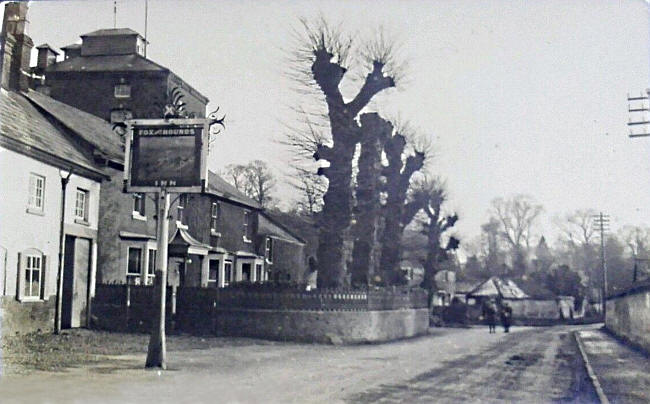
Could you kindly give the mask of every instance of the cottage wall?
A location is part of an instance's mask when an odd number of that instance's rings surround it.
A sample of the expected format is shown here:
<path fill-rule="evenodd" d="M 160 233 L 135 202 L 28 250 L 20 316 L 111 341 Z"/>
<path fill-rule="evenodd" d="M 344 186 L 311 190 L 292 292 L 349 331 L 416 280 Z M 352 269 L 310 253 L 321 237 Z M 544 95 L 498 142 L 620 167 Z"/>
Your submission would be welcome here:
<path fill-rule="evenodd" d="M 0 210 L 0 296 L 2 296 L 2 332 L 42 330 L 52 329 L 58 265 L 59 238 L 61 211 L 61 180 L 58 168 L 4 148 L 0 147 L 0 189 L 4 190 Z M 65 234 L 91 239 L 95 245 L 98 222 L 100 184 L 93 180 L 76 175 L 72 175 L 66 189 Z M 19 275 L 19 254 L 29 249 L 36 249 L 45 256 L 45 268 L 42 299 L 30 302 L 17 300 Z M 45 178 L 43 209 L 40 213 L 28 209 L 30 172 Z M 89 192 L 88 224 L 75 223 L 74 216 L 75 201 L 77 188 L 81 188 Z M 96 262 L 92 260 L 91 277 L 94 276 Z"/>

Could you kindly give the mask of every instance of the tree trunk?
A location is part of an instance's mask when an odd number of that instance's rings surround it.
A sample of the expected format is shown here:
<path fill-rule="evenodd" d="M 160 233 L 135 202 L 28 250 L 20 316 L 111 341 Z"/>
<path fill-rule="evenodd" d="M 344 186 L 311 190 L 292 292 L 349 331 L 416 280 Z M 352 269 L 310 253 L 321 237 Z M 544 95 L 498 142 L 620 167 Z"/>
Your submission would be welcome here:
<path fill-rule="evenodd" d="M 358 168 L 356 194 L 356 224 L 354 230 L 355 239 L 352 256 L 351 281 L 354 286 L 368 285 L 371 278 L 375 271 L 376 264 L 375 259 L 377 255 L 380 212 L 380 178 L 382 169 L 381 158 L 383 148 L 386 141 L 392 134 L 393 128 L 391 123 L 383 119 L 376 112 L 361 115 L 361 151 L 358 162 Z"/>
<path fill-rule="evenodd" d="M 423 166 L 424 156 L 421 152 L 407 158 L 406 165 L 402 161 L 402 157 L 406 144 L 404 136 L 397 134 L 386 143 L 384 150 L 389 163 L 384 169 L 384 174 L 386 178 L 386 189 L 387 197 L 383 212 L 385 225 L 382 237 L 380 266 L 383 282 L 387 284 L 403 284 L 405 280 L 399 269 L 399 265 L 401 258 L 401 240 L 404 228 L 413 217 L 405 214 L 406 198 L 411 176 Z"/>

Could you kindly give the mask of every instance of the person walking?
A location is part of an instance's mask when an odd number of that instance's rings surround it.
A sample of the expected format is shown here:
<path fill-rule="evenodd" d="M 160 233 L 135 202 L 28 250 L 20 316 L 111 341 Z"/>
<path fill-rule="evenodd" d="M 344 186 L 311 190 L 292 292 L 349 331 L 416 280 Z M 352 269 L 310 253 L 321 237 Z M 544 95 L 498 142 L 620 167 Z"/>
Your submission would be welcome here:
<path fill-rule="evenodd" d="M 512 313 L 512 309 L 508 303 L 504 301 L 501 305 L 500 315 L 502 324 L 505 333 L 508 333 L 510 328 Z"/>
<path fill-rule="evenodd" d="M 483 308 L 483 315 L 487 324 L 489 328 L 489 333 L 496 333 L 496 318 L 497 312 L 495 303 L 490 299 L 484 303 Z"/>

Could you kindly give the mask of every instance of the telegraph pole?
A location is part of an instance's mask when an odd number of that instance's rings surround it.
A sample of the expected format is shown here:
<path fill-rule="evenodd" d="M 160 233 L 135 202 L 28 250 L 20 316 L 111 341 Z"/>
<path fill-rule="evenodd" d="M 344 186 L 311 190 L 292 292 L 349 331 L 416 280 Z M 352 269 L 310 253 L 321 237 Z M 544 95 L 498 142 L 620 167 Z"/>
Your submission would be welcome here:
<path fill-rule="evenodd" d="M 601 298 L 603 317 L 605 322 L 606 310 L 607 282 L 607 271 L 605 251 L 605 233 L 609 228 L 609 215 L 604 214 L 601 212 L 594 217 L 594 228 L 600 232 L 601 250 L 602 283 Z"/>

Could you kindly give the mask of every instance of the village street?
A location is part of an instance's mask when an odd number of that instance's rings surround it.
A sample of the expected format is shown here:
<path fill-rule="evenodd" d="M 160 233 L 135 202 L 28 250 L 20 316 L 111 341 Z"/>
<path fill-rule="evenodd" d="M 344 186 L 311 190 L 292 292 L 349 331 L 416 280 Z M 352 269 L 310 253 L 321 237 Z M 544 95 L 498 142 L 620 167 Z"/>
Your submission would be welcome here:
<path fill-rule="evenodd" d="M 273 402 L 320 403 L 342 402 L 357 403 L 392 402 L 546 402 L 569 401 L 574 397 L 574 372 L 576 352 L 570 331 L 591 328 L 559 326 L 547 328 L 515 327 L 511 334 L 489 334 L 484 327 L 465 329 L 432 329 L 429 336 L 385 344 L 349 346 L 332 346 L 235 339 L 235 346 L 198 350 L 169 352 L 170 371 L 143 371 L 144 355 L 110 358 L 102 365 L 73 369 L 63 372 L 39 372 L 26 376 L 5 377 L 0 383 L 3 402 L 66 403 L 104 402 L 113 403 L 157 402 L 192 403 L 214 402 L 223 403 Z"/>

